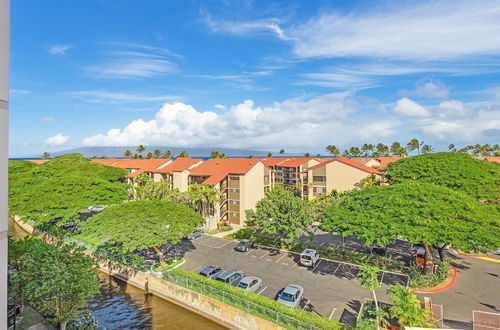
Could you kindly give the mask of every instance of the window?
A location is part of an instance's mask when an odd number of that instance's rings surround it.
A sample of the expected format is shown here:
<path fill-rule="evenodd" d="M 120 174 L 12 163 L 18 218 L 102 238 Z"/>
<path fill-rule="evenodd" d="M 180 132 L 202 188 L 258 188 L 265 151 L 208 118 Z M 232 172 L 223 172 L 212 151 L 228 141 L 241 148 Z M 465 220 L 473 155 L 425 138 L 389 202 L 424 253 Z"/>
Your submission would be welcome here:
<path fill-rule="evenodd" d="M 240 177 L 238 176 L 229 176 L 229 179 L 233 181 L 239 181 L 240 179 Z"/>
<path fill-rule="evenodd" d="M 239 213 L 237 212 L 230 212 L 230 216 L 233 217 L 239 217 Z"/>
<path fill-rule="evenodd" d="M 230 188 L 229 191 L 234 193 L 238 193 L 241 191 L 237 188 Z"/>
<path fill-rule="evenodd" d="M 238 200 L 230 200 L 229 203 L 235 205 L 239 205 L 240 203 L 240 201 Z"/>
<path fill-rule="evenodd" d="M 319 193 L 317 194 L 326 193 L 326 188 L 324 187 L 314 187 L 313 190 L 314 193 Z"/>
<path fill-rule="evenodd" d="M 313 176 L 313 181 L 316 182 L 324 182 L 326 181 L 326 177 L 324 176 Z"/>

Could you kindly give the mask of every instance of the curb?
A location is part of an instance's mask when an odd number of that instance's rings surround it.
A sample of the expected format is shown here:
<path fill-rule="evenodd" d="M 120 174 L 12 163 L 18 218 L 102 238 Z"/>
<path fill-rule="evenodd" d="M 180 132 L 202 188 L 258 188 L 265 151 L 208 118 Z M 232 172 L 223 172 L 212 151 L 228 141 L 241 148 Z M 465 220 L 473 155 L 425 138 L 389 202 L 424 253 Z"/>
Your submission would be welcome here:
<path fill-rule="evenodd" d="M 458 257 L 459 256 L 468 257 L 474 257 L 478 258 L 483 257 L 490 257 L 490 254 L 484 254 L 480 255 L 476 254 L 468 254 L 457 252 Z"/>
<path fill-rule="evenodd" d="M 411 291 L 411 292 L 416 293 L 425 293 L 430 294 L 442 292 L 448 289 L 454 285 L 455 284 L 458 273 L 457 269 L 454 267 L 452 267 L 453 271 L 453 274 L 450 283 L 441 288 L 428 290 L 420 290 L 416 289 Z"/>

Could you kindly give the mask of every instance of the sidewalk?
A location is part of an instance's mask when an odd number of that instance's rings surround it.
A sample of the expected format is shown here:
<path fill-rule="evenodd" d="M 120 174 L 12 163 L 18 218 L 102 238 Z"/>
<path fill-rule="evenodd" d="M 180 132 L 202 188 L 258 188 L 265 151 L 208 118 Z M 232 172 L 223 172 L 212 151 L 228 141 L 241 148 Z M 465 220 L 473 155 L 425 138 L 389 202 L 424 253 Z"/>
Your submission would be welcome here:
<path fill-rule="evenodd" d="M 222 238 L 227 235 L 230 234 L 234 233 L 241 229 L 245 228 L 244 226 L 235 224 L 231 224 L 231 225 L 233 228 L 232 230 L 218 233 L 213 235 L 209 235 L 215 237 Z"/>

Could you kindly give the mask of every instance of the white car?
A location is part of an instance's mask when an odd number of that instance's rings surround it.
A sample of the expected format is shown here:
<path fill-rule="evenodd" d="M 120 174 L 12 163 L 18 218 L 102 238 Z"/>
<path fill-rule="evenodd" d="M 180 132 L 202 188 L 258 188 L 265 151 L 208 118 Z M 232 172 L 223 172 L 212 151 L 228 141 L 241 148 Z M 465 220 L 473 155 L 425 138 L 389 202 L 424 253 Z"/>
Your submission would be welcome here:
<path fill-rule="evenodd" d="M 281 291 L 278 295 L 276 299 L 276 301 L 277 301 L 286 305 L 294 308 L 299 307 L 300 304 L 303 299 L 304 294 L 304 290 L 301 286 L 294 284 L 290 284 Z"/>
<path fill-rule="evenodd" d="M 320 259 L 319 252 L 315 250 L 311 249 L 306 249 L 301 253 L 300 258 L 300 264 L 303 266 L 310 267 L 314 267 Z"/>
<path fill-rule="evenodd" d="M 254 292 L 255 292 L 260 288 L 262 287 L 262 281 L 260 278 L 247 276 L 242 279 L 241 280 L 237 286 L 237 287 L 247 291 Z"/>

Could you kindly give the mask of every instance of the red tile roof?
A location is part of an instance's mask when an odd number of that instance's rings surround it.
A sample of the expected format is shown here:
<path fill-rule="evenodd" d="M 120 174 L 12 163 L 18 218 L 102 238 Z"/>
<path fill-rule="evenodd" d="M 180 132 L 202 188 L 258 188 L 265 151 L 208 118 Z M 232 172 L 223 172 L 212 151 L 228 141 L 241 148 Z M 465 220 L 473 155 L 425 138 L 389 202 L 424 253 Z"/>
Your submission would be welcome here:
<path fill-rule="evenodd" d="M 337 157 L 339 158 L 332 158 L 317 165 L 311 167 L 306 170 L 307 171 L 317 168 L 326 164 L 334 161 L 338 161 L 347 165 L 357 168 L 366 172 L 372 173 L 374 174 L 381 175 L 381 172 L 373 168 L 364 165 L 359 162 L 358 162 L 353 159 L 346 158 L 342 157 Z"/>
<path fill-rule="evenodd" d="M 284 167 L 297 167 L 304 164 L 305 163 L 314 158 L 310 157 L 299 157 L 297 158 L 291 158 L 282 163 L 279 164 L 279 166 Z"/>
<path fill-rule="evenodd" d="M 261 161 L 267 166 L 275 166 L 287 160 L 289 160 L 289 158 L 279 157 L 274 157 L 272 158 L 265 158 Z"/>
<path fill-rule="evenodd" d="M 351 158 L 351 159 L 364 165 L 374 158 L 368 157 L 358 157 L 354 158 Z"/>
<path fill-rule="evenodd" d="M 490 156 L 482 158 L 484 161 L 490 162 L 493 162 L 500 163 L 500 157 L 495 157 Z"/>
<path fill-rule="evenodd" d="M 390 156 L 388 157 L 381 157 L 377 158 L 377 162 L 378 160 L 381 165 L 378 168 L 382 169 L 388 166 L 388 165 L 401 159 L 405 157 L 399 156 Z"/>
<path fill-rule="evenodd" d="M 190 170 L 190 176 L 209 176 L 203 183 L 214 185 L 218 183 L 229 174 L 245 174 L 254 166 L 261 161 L 260 159 L 250 158 L 230 158 L 226 159 L 210 159 L 199 165 Z"/>
<path fill-rule="evenodd" d="M 195 159 L 187 157 L 178 157 L 171 163 L 164 167 L 160 169 L 155 169 L 150 172 L 159 173 L 169 173 L 183 171 L 187 169 L 191 166 L 197 163 L 203 161 L 200 159 Z"/>
<path fill-rule="evenodd" d="M 121 160 L 122 159 L 114 158 L 107 158 L 103 159 L 91 159 L 91 162 L 97 162 L 106 165 L 110 166 L 117 162 Z"/>
<path fill-rule="evenodd" d="M 168 162 L 172 160 L 168 159 L 120 159 L 120 160 L 113 164 L 112 163 L 113 166 L 128 169 L 140 169 L 151 170 L 155 169 Z"/>
<path fill-rule="evenodd" d="M 29 161 L 36 164 L 42 164 L 50 160 L 46 159 L 26 159 L 26 161 Z"/>

